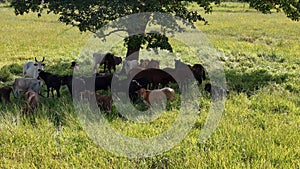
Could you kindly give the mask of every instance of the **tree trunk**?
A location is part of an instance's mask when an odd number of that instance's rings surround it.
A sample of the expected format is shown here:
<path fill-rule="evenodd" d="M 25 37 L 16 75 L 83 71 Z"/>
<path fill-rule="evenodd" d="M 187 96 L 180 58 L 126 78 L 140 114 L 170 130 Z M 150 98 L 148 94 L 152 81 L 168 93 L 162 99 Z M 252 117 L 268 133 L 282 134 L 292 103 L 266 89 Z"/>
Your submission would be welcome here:
<path fill-rule="evenodd" d="M 141 44 L 142 41 L 137 42 L 139 43 L 135 43 L 133 42 L 138 40 L 132 36 L 130 36 L 128 42 L 127 47 L 126 60 L 138 60 L 139 57 L 139 53 L 142 43 Z"/>
<path fill-rule="evenodd" d="M 144 42 L 145 30 L 146 28 L 151 14 L 149 13 L 145 13 L 145 14 L 138 15 L 131 19 L 134 19 L 132 20 L 131 20 L 132 24 L 130 25 L 129 23 L 128 28 L 128 33 L 129 35 L 127 43 L 127 47 L 126 60 L 138 60 L 139 56 L 139 52 L 141 48 L 141 46 Z"/>

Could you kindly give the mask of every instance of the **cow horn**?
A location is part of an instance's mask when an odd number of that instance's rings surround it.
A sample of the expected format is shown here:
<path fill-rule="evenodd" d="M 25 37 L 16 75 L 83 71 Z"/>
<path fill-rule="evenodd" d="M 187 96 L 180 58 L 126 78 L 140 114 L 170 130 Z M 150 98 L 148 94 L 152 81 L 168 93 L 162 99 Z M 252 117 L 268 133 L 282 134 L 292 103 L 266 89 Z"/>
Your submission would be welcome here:
<path fill-rule="evenodd" d="M 35 56 L 35 62 L 38 62 L 36 58 Z"/>
<path fill-rule="evenodd" d="M 43 56 L 43 60 L 40 62 L 44 62 L 44 58 L 45 59 Z"/>

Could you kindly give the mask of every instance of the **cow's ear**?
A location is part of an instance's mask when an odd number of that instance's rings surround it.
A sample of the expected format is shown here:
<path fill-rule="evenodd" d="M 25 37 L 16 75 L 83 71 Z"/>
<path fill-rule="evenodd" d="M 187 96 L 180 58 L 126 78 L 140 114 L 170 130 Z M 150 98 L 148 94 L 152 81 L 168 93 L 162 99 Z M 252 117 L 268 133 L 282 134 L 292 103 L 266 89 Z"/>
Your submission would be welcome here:
<path fill-rule="evenodd" d="M 34 62 L 34 66 L 37 66 L 39 64 L 35 63 Z"/>

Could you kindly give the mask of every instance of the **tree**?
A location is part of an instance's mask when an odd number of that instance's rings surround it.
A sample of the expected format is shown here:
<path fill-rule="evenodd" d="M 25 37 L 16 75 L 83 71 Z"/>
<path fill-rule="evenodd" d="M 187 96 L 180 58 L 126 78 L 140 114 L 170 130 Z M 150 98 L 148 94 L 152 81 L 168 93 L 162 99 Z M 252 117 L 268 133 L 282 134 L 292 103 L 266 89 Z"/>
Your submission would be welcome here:
<path fill-rule="evenodd" d="M 199 21 L 207 22 L 197 11 L 189 10 L 188 5 L 189 3 L 194 2 L 207 13 L 212 12 L 212 8 L 211 3 L 220 3 L 220 0 L 188 0 L 184 1 L 172 0 L 12 0 L 11 5 L 15 10 L 15 15 L 22 15 L 25 13 L 34 12 L 38 13 L 39 18 L 44 10 L 46 10 L 48 14 L 52 12 L 59 15 L 59 20 L 64 23 L 78 27 L 80 31 L 90 31 L 95 33 L 106 24 L 111 21 L 130 14 L 146 12 L 157 12 L 168 13 L 181 18 L 185 19 L 191 23 Z M 156 48 L 158 47 L 172 51 L 172 48 L 168 41 L 168 38 L 163 34 L 148 33 L 139 35 L 129 36 L 124 39 L 125 44 L 127 47 L 127 56 L 133 55 L 133 59 L 138 58 L 139 51 L 143 45 L 147 45 L 147 48 Z M 299 21 L 300 5 L 299 0 L 289 0 L 285 1 L 279 0 L 242 0 L 250 3 L 250 6 L 264 13 L 270 13 L 271 9 L 283 10 L 290 19 Z M 145 29 L 150 17 L 143 17 L 144 23 L 140 25 L 141 29 Z M 171 29 L 176 27 L 176 25 L 172 24 Z"/>

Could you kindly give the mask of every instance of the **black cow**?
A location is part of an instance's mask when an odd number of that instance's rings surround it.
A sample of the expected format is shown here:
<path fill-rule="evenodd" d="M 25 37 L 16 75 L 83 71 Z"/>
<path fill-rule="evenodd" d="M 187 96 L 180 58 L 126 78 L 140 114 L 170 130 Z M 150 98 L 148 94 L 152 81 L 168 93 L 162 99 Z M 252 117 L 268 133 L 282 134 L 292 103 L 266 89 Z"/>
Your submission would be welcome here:
<path fill-rule="evenodd" d="M 60 97 L 61 78 L 61 76 L 49 73 L 50 72 L 46 72 L 42 70 L 42 71 L 39 72 L 39 75 L 38 80 L 39 78 L 43 79 L 47 87 L 47 97 L 49 97 L 49 93 L 51 89 L 52 96 L 54 97 L 53 90 L 55 89 L 57 93 L 57 97 Z"/>
<path fill-rule="evenodd" d="M 111 70 L 112 68 L 115 72 L 116 70 L 116 65 L 118 65 L 122 63 L 122 58 L 116 56 L 111 53 L 102 54 L 100 53 L 96 53 L 93 55 L 94 63 L 94 69 L 96 72 L 94 73 L 98 72 L 95 70 L 97 70 L 97 66 L 98 64 L 103 65 L 104 63 L 104 72 L 106 72 L 106 67 L 111 74 Z"/>

